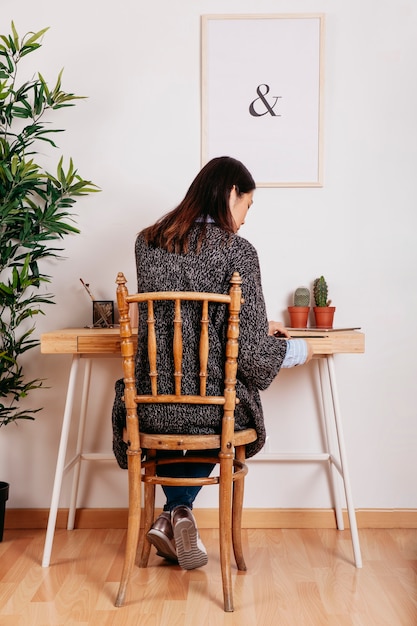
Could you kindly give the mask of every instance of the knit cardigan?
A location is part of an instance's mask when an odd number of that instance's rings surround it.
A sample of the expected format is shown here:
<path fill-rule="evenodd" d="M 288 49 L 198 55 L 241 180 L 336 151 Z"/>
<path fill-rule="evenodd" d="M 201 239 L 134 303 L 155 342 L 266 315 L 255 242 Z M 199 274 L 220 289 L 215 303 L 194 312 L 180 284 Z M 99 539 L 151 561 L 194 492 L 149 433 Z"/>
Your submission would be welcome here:
<path fill-rule="evenodd" d="M 264 445 L 266 436 L 263 412 L 259 391 L 267 388 L 278 373 L 286 353 L 286 341 L 268 335 L 268 323 L 261 282 L 261 276 L 257 252 L 249 242 L 236 234 L 230 235 L 213 224 L 199 225 L 191 231 L 188 253 L 182 254 L 171 253 L 146 244 L 142 235 L 138 235 L 135 247 L 138 291 L 194 291 L 228 293 L 232 273 L 236 271 L 241 275 L 243 303 L 240 315 L 239 346 L 236 392 L 239 402 L 235 411 L 235 430 L 251 427 L 256 428 L 258 439 L 247 446 L 246 453 L 248 458 L 257 453 Z M 219 433 L 222 409 L 216 406 L 182 405 L 139 405 L 140 429 L 144 432 L 207 434 Z M 209 329 L 210 351 L 208 367 L 209 377 L 208 394 L 222 394 L 224 386 L 224 351 L 227 314 L 225 305 L 215 304 L 209 309 Z M 190 303 L 186 303 L 183 313 L 183 367 L 192 374 L 182 376 L 183 393 L 190 394 L 199 393 L 195 387 L 199 365 L 196 357 L 200 312 Z M 170 360 L 170 347 L 172 343 L 172 303 L 159 303 L 155 306 L 158 340 L 162 343 L 158 351 L 158 384 L 160 393 L 172 393 L 172 364 Z M 113 429 L 113 449 L 120 467 L 127 468 L 126 445 L 122 439 L 126 416 L 122 397 L 124 380 L 118 380 L 112 415 Z M 138 347 L 135 370 L 138 393 L 148 393 L 150 389 L 146 342 L 146 310 L 139 309 Z M 201 227 L 207 229 L 200 249 L 198 242 Z"/>

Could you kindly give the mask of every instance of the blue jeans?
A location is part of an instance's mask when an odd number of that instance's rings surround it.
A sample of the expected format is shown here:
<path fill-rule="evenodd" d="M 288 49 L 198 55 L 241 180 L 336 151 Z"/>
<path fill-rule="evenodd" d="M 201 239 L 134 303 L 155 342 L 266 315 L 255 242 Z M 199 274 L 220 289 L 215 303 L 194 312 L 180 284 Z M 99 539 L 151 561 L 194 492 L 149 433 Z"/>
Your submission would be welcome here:
<path fill-rule="evenodd" d="M 196 463 L 184 462 L 157 466 L 157 476 L 182 477 L 208 477 L 216 464 L 208 463 Z M 163 511 L 170 511 L 180 505 L 185 505 L 192 510 L 194 501 L 202 486 L 180 486 L 176 487 L 170 486 L 161 486 L 166 497 L 166 501 Z M 182 451 L 157 451 L 157 458 L 170 458 L 183 456 Z M 185 453 L 185 457 L 189 454 L 200 456 L 215 456 L 217 451 L 208 450 L 198 451 L 193 450 Z"/>

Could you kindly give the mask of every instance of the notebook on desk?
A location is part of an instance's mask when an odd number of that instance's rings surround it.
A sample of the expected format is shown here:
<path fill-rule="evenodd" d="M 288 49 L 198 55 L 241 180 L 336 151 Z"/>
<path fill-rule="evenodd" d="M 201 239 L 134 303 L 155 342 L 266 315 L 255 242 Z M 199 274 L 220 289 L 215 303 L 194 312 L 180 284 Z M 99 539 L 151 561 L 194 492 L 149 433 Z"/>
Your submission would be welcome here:
<path fill-rule="evenodd" d="M 346 332 L 350 331 L 359 330 L 362 328 L 360 327 L 349 327 L 331 328 L 313 327 L 315 326 L 312 327 L 304 328 L 288 327 L 288 330 L 298 331 L 307 332 L 305 333 L 312 332 Z"/>

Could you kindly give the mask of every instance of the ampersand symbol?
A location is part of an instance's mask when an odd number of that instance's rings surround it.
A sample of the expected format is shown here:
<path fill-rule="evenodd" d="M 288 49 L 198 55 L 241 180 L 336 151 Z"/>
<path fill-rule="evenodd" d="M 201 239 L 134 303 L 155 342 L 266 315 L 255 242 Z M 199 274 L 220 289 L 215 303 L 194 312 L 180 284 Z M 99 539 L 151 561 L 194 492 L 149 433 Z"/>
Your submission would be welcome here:
<path fill-rule="evenodd" d="M 265 97 L 269 93 L 270 89 L 269 85 L 265 84 L 260 84 L 256 90 L 259 97 L 252 101 L 249 107 L 249 112 L 252 116 L 257 117 L 263 116 L 268 113 L 273 116 L 280 116 L 279 114 L 275 113 L 273 109 L 276 105 L 277 101 L 281 96 L 274 97 L 274 102 L 271 106 Z M 265 112 L 259 113 L 255 110 L 255 103 L 260 99 L 265 106 L 266 108 Z M 264 87 L 264 90 L 260 89 Z"/>

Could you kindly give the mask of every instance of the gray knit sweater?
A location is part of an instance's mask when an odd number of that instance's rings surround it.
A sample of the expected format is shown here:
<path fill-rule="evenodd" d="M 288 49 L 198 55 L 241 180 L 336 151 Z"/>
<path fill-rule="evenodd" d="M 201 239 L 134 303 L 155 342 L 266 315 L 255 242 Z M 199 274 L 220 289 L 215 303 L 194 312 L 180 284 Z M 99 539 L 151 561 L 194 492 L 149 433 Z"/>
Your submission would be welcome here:
<path fill-rule="evenodd" d="M 259 262 L 256 250 L 248 241 L 237 235 L 230 235 L 212 224 L 207 224 L 207 233 L 201 248 L 197 253 L 197 239 L 202 225 L 196 225 L 191 234 L 189 251 L 185 254 L 169 253 L 159 248 L 148 247 L 139 233 L 135 248 L 137 271 L 138 291 L 197 291 L 227 293 L 230 286 L 229 281 L 234 271 L 238 271 L 242 279 L 242 293 L 244 300 L 240 316 L 239 350 L 236 392 L 240 401 L 235 410 L 236 430 L 254 426 L 258 434 L 258 440 L 247 447 L 247 457 L 253 456 L 264 446 L 266 433 L 259 391 L 267 388 L 279 371 L 286 352 L 286 341 L 268 335 L 268 323 L 262 289 Z M 201 407 L 197 405 L 185 405 L 173 407 L 169 405 L 141 405 L 138 410 L 143 432 L 152 432 L 208 434 L 219 431 L 222 411 L 220 407 Z M 224 346 L 227 317 L 224 305 L 213 305 L 209 312 L 209 325 L 210 353 L 208 367 L 210 382 L 207 393 L 222 393 L 224 382 Z M 159 338 L 167 348 L 158 351 L 159 393 L 172 393 L 172 365 L 169 358 L 169 350 L 171 345 L 172 305 L 163 303 L 155 311 L 158 320 L 157 331 Z M 198 372 L 196 344 L 198 340 L 199 312 L 189 303 L 183 313 L 184 351 L 183 359 L 184 371 Z M 146 352 L 146 311 L 139 310 L 138 349 L 136 360 L 136 376 L 139 393 L 149 392 L 149 369 Z M 121 467 L 126 467 L 125 447 L 121 439 L 125 416 L 121 397 L 123 390 L 123 381 L 117 381 L 115 403 L 113 409 L 114 452 Z M 183 376 L 183 392 L 189 394 L 196 393 L 193 376 Z"/>

